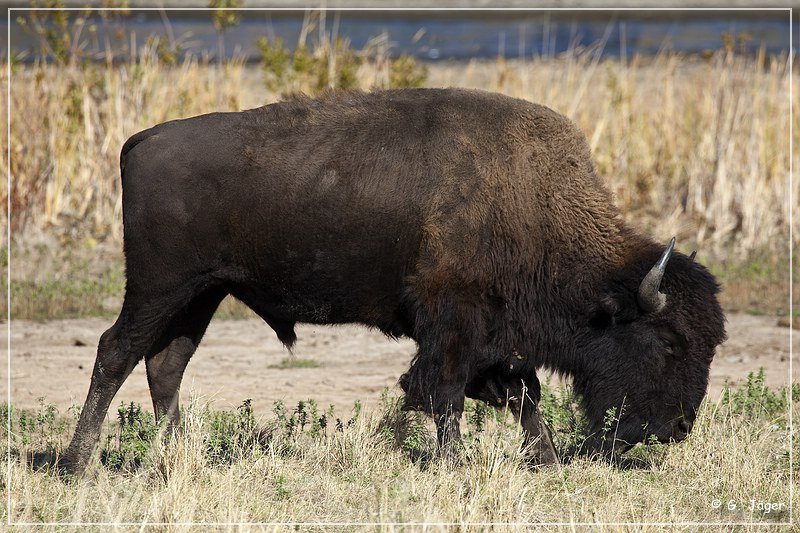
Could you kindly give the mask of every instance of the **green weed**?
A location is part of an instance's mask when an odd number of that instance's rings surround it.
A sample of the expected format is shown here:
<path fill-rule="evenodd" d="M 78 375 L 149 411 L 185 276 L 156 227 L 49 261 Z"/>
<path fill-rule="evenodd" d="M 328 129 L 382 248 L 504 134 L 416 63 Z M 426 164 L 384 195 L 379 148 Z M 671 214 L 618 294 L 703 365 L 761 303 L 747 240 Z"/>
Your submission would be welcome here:
<path fill-rule="evenodd" d="M 256 449 L 264 449 L 267 441 L 268 435 L 260 430 L 253 412 L 251 399 L 247 399 L 234 411 L 219 411 L 207 409 L 204 417 L 208 423 L 208 432 L 205 440 L 206 454 L 210 463 L 215 464 L 231 463 L 240 458 L 251 454 Z"/>
<path fill-rule="evenodd" d="M 548 380 L 541 384 L 541 398 L 539 404 L 540 413 L 551 430 L 556 449 L 561 453 L 579 448 L 588 436 L 588 421 L 580 408 L 580 399 L 570 387 L 560 386 L 554 389 Z"/>
<path fill-rule="evenodd" d="M 287 369 L 316 368 L 323 366 L 318 361 L 311 359 L 291 357 L 286 357 L 276 364 L 271 365 L 267 368 L 280 369 L 282 370 Z"/>
<path fill-rule="evenodd" d="M 777 422 L 781 421 L 785 422 L 789 406 L 789 398 L 788 389 L 784 387 L 776 391 L 768 387 L 765 383 L 765 375 L 763 366 L 757 373 L 749 372 L 744 386 L 733 390 L 728 384 L 723 391 L 722 404 L 727 409 L 729 416 L 740 416 L 750 420 L 765 419 Z M 792 385 L 792 397 L 795 402 L 800 402 L 800 384 L 796 383 Z"/>
<path fill-rule="evenodd" d="M 136 471 L 147 463 L 150 452 L 158 431 L 158 427 L 155 423 L 153 415 L 147 411 L 143 411 L 141 405 L 132 402 L 127 405 L 120 405 L 117 412 L 117 424 L 116 432 L 108 435 L 101 451 L 100 458 L 102 464 L 113 471 Z"/>

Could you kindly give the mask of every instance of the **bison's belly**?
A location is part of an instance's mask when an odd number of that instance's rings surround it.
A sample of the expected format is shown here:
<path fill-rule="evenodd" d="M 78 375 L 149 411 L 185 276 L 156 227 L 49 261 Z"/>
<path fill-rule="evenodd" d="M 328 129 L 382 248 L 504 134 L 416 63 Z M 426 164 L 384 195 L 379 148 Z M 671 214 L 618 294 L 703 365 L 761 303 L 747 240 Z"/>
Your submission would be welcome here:
<path fill-rule="evenodd" d="M 350 224 L 340 220 L 337 225 L 325 220 L 310 221 L 307 217 L 304 221 L 278 220 L 264 229 L 260 239 L 248 241 L 258 243 L 245 255 L 237 258 L 237 273 L 230 289 L 233 294 L 255 309 L 280 321 L 322 324 L 360 323 L 379 328 L 385 332 L 397 336 L 410 334 L 406 297 L 410 277 L 413 273 L 418 246 L 417 233 L 385 219 L 376 225 Z"/>

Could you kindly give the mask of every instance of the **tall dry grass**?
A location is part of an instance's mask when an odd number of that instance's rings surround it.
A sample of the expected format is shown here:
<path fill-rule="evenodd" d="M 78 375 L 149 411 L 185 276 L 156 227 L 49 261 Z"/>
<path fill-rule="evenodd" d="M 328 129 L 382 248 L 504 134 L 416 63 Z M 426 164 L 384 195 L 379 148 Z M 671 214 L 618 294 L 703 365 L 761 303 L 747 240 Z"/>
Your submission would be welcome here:
<path fill-rule="evenodd" d="M 466 64 L 429 64 L 427 86 L 462 86 L 498 91 L 548 105 L 574 119 L 588 136 L 600 174 L 606 178 L 627 218 L 663 239 L 673 234 L 710 252 L 732 253 L 741 258 L 756 249 L 785 250 L 789 227 L 790 193 L 797 199 L 800 179 L 789 192 L 789 74 L 787 57 L 739 56 L 730 48 L 704 58 L 664 54 L 648 59 L 636 57 L 627 62 L 602 59 L 593 51 L 575 52 L 559 57 L 516 61 L 473 61 Z M 19 236 L 32 227 L 85 239 L 119 239 L 121 233 L 118 152 L 125 139 L 139 130 L 167 120 L 213 111 L 243 109 L 275 101 L 281 96 L 267 88 L 262 70 L 234 61 L 221 66 L 192 58 L 171 66 L 160 61 L 155 49 L 140 53 L 135 60 L 119 65 L 14 65 L 12 71 L 11 135 L 12 190 L 2 189 L 2 205 L 11 193 L 12 231 Z M 387 62 L 365 61 L 357 68 L 356 84 L 364 89 L 388 83 Z M 281 88 L 280 92 L 310 89 L 298 81 Z M 798 99 L 793 101 L 797 118 Z"/>
<path fill-rule="evenodd" d="M 672 234 L 718 253 L 732 252 L 740 258 L 759 248 L 786 250 L 790 208 L 797 206 L 789 202 L 789 109 L 793 104 L 797 126 L 798 100 L 790 103 L 788 59 L 784 57 L 743 57 L 725 48 L 709 58 L 694 58 L 665 53 L 651 59 L 636 57 L 628 64 L 613 60 L 601 60 L 589 54 L 525 62 L 473 62 L 466 68 L 433 69 L 429 82 L 434 85 L 464 85 L 495 90 L 551 106 L 576 121 L 588 137 L 600 174 L 607 179 L 626 217 L 663 239 Z M 793 194 L 796 203 L 800 187 L 795 179 Z"/>

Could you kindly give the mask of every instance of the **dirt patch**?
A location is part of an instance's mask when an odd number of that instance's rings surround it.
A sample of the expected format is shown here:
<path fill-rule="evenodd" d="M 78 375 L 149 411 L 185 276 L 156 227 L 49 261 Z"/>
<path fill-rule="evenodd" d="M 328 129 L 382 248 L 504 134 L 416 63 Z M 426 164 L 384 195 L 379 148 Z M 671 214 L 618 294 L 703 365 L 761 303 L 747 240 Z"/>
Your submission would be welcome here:
<path fill-rule="evenodd" d="M 218 320 L 213 322 L 187 370 L 182 389 L 184 403 L 191 393 L 210 399 L 219 407 L 232 407 L 251 397 L 256 413 L 267 414 L 275 401 L 280 399 L 291 405 L 302 399 L 314 398 L 322 408 L 333 403 L 339 412 L 349 410 L 356 399 L 368 404 L 377 402 L 384 387 L 395 388 L 398 377 L 407 369 L 416 348 L 411 340 L 389 340 L 379 332 L 356 326 L 325 327 L 302 325 L 297 328 L 299 339 L 292 357 L 277 340 L 271 329 L 258 319 L 243 320 Z M 82 405 L 89 383 L 99 336 L 113 321 L 104 317 L 42 322 L 12 321 L 11 403 L 17 407 L 36 407 L 40 396 L 64 410 L 72 405 Z M 788 381 L 789 349 L 789 329 L 778 325 L 775 317 L 733 314 L 728 316 L 729 340 L 718 350 L 711 371 L 711 396 L 716 399 L 726 379 L 735 384 L 741 384 L 749 372 L 764 366 L 768 385 L 775 387 L 785 386 Z M 139 365 L 120 391 L 115 401 L 150 403 L 144 365 Z M 295 366 L 289 356 L 299 360 Z"/>

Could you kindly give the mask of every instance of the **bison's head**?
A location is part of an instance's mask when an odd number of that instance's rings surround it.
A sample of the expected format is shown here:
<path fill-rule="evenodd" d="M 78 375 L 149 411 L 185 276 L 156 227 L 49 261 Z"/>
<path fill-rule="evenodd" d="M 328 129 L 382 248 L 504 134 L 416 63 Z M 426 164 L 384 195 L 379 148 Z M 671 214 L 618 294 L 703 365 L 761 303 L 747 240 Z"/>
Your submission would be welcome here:
<path fill-rule="evenodd" d="M 619 273 L 592 307 L 585 332 L 578 341 L 578 358 L 582 370 L 575 375 L 575 388 L 583 397 L 592 435 L 587 444 L 587 451 L 606 454 L 624 451 L 636 443 L 656 439 L 660 442 L 682 441 L 690 431 L 707 388 L 710 366 L 716 346 L 725 339 L 724 317 L 716 297 L 719 287 L 711 274 L 691 257 L 673 251 L 674 238 L 664 251 L 649 247 Z"/>

